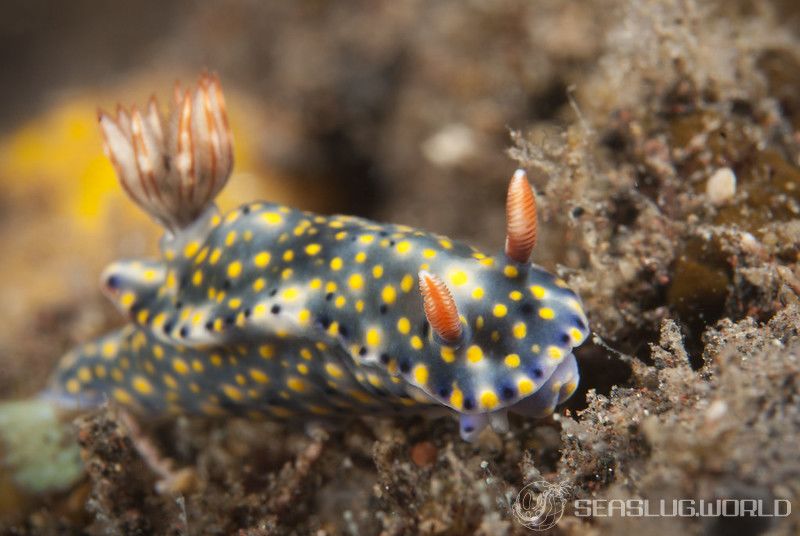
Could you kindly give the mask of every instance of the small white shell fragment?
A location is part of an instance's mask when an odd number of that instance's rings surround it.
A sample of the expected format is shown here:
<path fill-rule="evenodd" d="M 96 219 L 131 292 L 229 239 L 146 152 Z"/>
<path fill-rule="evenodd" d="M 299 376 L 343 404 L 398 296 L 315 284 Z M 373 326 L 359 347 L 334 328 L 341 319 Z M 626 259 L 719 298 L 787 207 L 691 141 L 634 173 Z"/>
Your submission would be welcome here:
<path fill-rule="evenodd" d="M 721 205 L 732 199 L 736 192 L 736 177 L 732 169 L 728 167 L 724 167 L 715 171 L 708 180 L 706 186 L 706 194 L 713 205 Z"/>
<path fill-rule="evenodd" d="M 449 167 L 457 164 L 473 153 L 477 145 L 477 141 L 474 133 L 469 127 L 463 124 L 458 123 L 446 126 L 428 138 L 422 143 L 421 150 L 427 160 L 440 167 Z"/>

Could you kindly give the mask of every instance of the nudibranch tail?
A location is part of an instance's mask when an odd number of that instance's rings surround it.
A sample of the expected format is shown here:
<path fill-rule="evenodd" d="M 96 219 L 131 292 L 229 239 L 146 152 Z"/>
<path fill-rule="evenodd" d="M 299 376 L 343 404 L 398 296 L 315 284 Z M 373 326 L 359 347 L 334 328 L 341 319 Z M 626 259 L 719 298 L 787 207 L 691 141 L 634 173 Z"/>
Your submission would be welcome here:
<path fill-rule="evenodd" d="M 508 258 L 520 263 L 527 263 L 537 239 L 537 213 L 534 193 L 524 170 L 519 169 L 514 174 L 509 185 L 506 204 L 507 234 L 506 238 L 505 251 Z"/>
<path fill-rule="evenodd" d="M 193 93 L 187 90 L 176 104 L 171 121 L 166 121 L 159 112 L 156 98 L 151 98 L 143 115 L 135 105 L 130 112 L 119 106 L 115 118 L 103 111 L 99 111 L 99 122 L 104 141 L 104 148 L 116 171 L 121 184 L 128 196 L 173 234 L 193 222 L 213 200 L 226 183 L 233 165 L 232 138 L 224 100 L 218 79 L 214 75 L 202 74 Z"/>
<path fill-rule="evenodd" d="M 139 413 L 154 416 L 169 414 L 287 418 L 302 415 L 320 419 L 358 414 L 393 414 L 416 407 L 420 404 L 387 374 L 377 370 L 366 373 L 352 366 L 351 357 L 337 348 L 318 342 L 278 339 L 257 343 L 198 349 L 169 344 L 155 338 L 147 331 L 130 325 L 75 348 L 64 357 L 43 396 L 68 409 L 90 409 L 106 401 L 112 401 Z"/>

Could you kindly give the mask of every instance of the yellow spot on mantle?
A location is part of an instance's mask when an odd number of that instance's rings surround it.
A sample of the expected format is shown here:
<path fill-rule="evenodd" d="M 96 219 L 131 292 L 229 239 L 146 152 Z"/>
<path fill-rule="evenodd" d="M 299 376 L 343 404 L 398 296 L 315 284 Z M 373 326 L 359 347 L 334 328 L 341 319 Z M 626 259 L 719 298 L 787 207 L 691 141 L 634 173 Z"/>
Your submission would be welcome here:
<path fill-rule="evenodd" d="M 394 304 L 396 297 L 396 291 L 393 285 L 386 285 L 383 289 L 381 294 L 383 301 L 389 304 Z"/>
<path fill-rule="evenodd" d="M 273 212 L 265 212 L 261 217 L 263 221 L 270 225 L 279 225 L 284 220 L 280 214 Z"/>
<path fill-rule="evenodd" d="M 66 382 L 65 385 L 66 391 L 74 395 L 80 391 L 80 382 L 74 378 L 72 378 Z"/>
<path fill-rule="evenodd" d="M 237 278 L 241 275 L 242 269 L 242 265 L 240 261 L 233 261 L 228 265 L 227 272 L 228 276 L 232 278 Z"/>
<path fill-rule="evenodd" d="M 574 344 L 579 344 L 582 342 L 583 338 L 583 334 L 579 329 L 575 328 L 571 328 L 569 331 L 570 336 Z"/>
<path fill-rule="evenodd" d="M 342 369 L 338 366 L 332 363 L 326 363 L 325 368 L 326 372 L 331 376 L 335 378 L 340 378 L 344 375 Z"/>
<path fill-rule="evenodd" d="M 189 367 L 185 360 L 181 358 L 174 358 L 172 362 L 173 366 L 173 369 L 177 372 L 182 375 L 188 374 L 189 370 Z"/>
<path fill-rule="evenodd" d="M 409 319 L 405 317 L 401 317 L 397 322 L 397 327 L 398 331 L 402 334 L 409 334 L 411 326 Z"/>
<path fill-rule="evenodd" d="M 367 344 L 373 347 L 380 345 L 381 339 L 380 331 L 376 328 L 370 328 L 367 332 L 366 336 L 366 340 Z"/>
<path fill-rule="evenodd" d="M 520 364 L 520 358 L 518 354 L 510 354 L 506 356 L 504 361 L 506 366 L 510 368 L 517 368 Z"/>
<path fill-rule="evenodd" d="M 414 284 L 414 277 L 409 274 L 405 274 L 401 281 L 401 290 L 407 294 L 412 288 Z"/>
<path fill-rule="evenodd" d="M 186 258 L 190 258 L 194 256 L 199 249 L 200 245 L 197 241 L 190 241 L 184 248 L 183 253 Z"/>
<path fill-rule="evenodd" d="M 414 368 L 413 373 L 414 380 L 421 385 L 426 385 L 428 378 L 428 371 L 427 367 L 423 364 L 419 364 Z"/>
<path fill-rule="evenodd" d="M 526 377 L 523 377 L 518 380 L 517 385 L 518 390 L 520 395 L 523 396 L 527 395 L 533 392 L 535 388 L 535 383 L 531 379 Z"/>
<path fill-rule="evenodd" d="M 348 280 L 348 284 L 351 288 L 355 290 L 359 290 L 363 288 L 364 282 L 363 276 L 359 273 L 355 273 L 350 276 Z"/>
<path fill-rule="evenodd" d="M 292 390 L 298 392 L 304 392 L 306 389 L 306 385 L 303 380 L 298 378 L 292 377 L 287 380 L 287 386 Z"/>
<path fill-rule="evenodd" d="M 513 328 L 513 334 L 515 338 L 520 339 L 524 339 L 527 333 L 527 329 L 526 325 L 522 322 L 516 322 Z"/>
<path fill-rule="evenodd" d="M 484 390 L 480 395 L 479 399 L 481 406 L 487 409 L 492 409 L 497 406 L 499 401 L 497 396 L 495 392 L 491 390 Z"/>
<path fill-rule="evenodd" d="M 113 392 L 114 398 L 119 402 L 123 404 L 130 404 L 134 401 L 128 392 L 120 388 L 115 388 Z"/>
<path fill-rule="evenodd" d="M 455 355 L 455 351 L 453 348 L 446 346 L 442 346 L 440 353 L 441 357 L 446 363 L 450 363 L 454 362 L 456 357 Z"/>
<path fill-rule="evenodd" d="M 269 263 L 271 259 L 270 252 L 263 251 L 259 253 L 254 257 L 254 263 L 257 267 L 262 268 L 266 267 Z"/>
<path fill-rule="evenodd" d="M 467 351 L 467 357 L 470 362 L 475 363 L 480 362 L 483 358 L 483 351 L 479 346 L 475 345 L 471 345 Z"/>
<path fill-rule="evenodd" d="M 232 385 L 225 384 L 221 387 L 226 396 L 235 401 L 240 401 L 245 397 L 239 389 Z"/>
<path fill-rule="evenodd" d="M 560 361 L 563 357 L 563 351 L 559 347 L 553 346 L 549 346 L 547 349 L 547 354 L 550 359 L 554 362 Z"/>
<path fill-rule="evenodd" d="M 144 377 L 140 375 L 138 375 L 133 378 L 132 383 L 133 388 L 138 392 L 144 395 L 148 395 L 153 392 L 153 388 L 151 383 Z"/>
<path fill-rule="evenodd" d="M 533 296 L 537 299 L 543 299 L 546 295 L 546 291 L 542 286 L 536 285 L 530 286 L 530 290 Z"/>
<path fill-rule="evenodd" d="M 468 277 L 466 273 L 462 270 L 456 270 L 450 274 L 450 280 L 452 284 L 456 286 L 461 286 L 468 282 Z"/>
<path fill-rule="evenodd" d="M 461 410 L 463 406 L 463 394 L 461 390 L 457 388 L 454 388 L 451 394 L 450 399 L 450 403 L 456 410 Z"/>

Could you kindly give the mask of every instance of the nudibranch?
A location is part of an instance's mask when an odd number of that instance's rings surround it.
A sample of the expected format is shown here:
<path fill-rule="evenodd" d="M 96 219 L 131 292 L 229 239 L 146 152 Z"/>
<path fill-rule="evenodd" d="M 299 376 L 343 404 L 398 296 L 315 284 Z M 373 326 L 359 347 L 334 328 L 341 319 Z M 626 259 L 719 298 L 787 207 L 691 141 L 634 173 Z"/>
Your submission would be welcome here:
<path fill-rule="evenodd" d="M 113 263 L 101 277 L 104 291 L 130 321 L 127 326 L 73 350 L 63 358 L 45 394 L 71 407 L 90 407 L 109 399 L 145 415 L 176 414 L 234 415 L 322 420 L 335 417 L 449 410 L 460 417 L 461 436 L 472 441 L 488 424 L 500 432 L 508 428 L 507 411 L 529 416 L 545 416 L 575 391 L 580 376 L 572 349 L 588 337 L 588 323 L 579 299 L 564 281 L 528 261 L 538 235 L 535 197 L 524 170 L 514 172 L 507 195 L 507 239 L 502 253 L 492 257 L 455 240 L 402 225 L 383 224 L 352 216 L 323 216 L 267 202 L 253 202 L 222 216 L 214 203 L 233 167 L 232 139 L 218 78 L 204 74 L 192 92 L 176 88 L 171 116 L 163 118 L 154 98 L 144 110 L 118 108 L 115 118 L 101 111 L 99 119 L 107 153 L 127 194 L 165 228 L 158 260 L 125 260 Z"/>

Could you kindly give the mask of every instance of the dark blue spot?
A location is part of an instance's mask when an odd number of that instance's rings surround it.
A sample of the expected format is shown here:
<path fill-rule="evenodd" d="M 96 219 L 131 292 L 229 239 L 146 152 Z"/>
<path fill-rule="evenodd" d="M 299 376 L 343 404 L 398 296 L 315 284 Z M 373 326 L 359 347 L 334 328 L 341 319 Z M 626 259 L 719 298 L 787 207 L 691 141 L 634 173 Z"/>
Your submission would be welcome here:
<path fill-rule="evenodd" d="M 386 304 L 382 304 L 379 308 L 380 315 L 381 314 L 386 314 L 388 310 L 388 306 Z"/>
<path fill-rule="evenodd" d="M 512 387 L 508 386 L 503 386 L 501 389 L 501 397 L 505 400 L 509 400 L 514 398 L 516 393 L 514 389 Z"/>
<path fill-rule="evenodd" d="M 439 388 L 437 392 L 440 398 L 449 398 L 449 397 L 451 393 L 451 388 L 448 386 L 444 386 Z"/>
<path fill-rule="evenodd" d="M 167 321 L 163 326 L 163 331 L 165 334 L 169 334 L 172 330 L 175 324 L 171 321 Z"/>
<path fill-rule="evenodd" d="M 427 320 L 423 320 L 420 326 L 420 330 L 423 337 L 423 338 L 428 336 L 429 330 L 429 324 Z"/>
<path fill-rule="evenodd" d="M 404 361 L 400 363 L 399 367 L 401 372 L 403 373 L 407 373 L 410 371 L 411 367 L 410 363 L 408 361 Z"/>
<path fill-rule="evenodd" d="M 533 313 L 533 308 L 532 304 L 525 302 L 520 307 L 520 311 L 524 314 L 529 315 Z"/>
<path fill-rule="evenodd" d="M 390 361 L 390 356 L 386 353 L 381 353 L 379 357 L 381 363 L 385 365 L 387 365 Z"/>
<path fill-rule="evenodd" d="M 107 282 L 106 283 L 108 288 L 115 289 L 119 288 L 121 281 L 120 277 L 116 275 L 112 275 L 107 278 Z"/>
<path fill-rule="evenodd" d="M 322 328 L 326 329 L 330 326 L 331 322 L 331 321 L 327 316 L 323 315 L 321 315 L 317 320 L 317 321 Z"/>
<path fill-rule="evenodd" d="M 582 318 L 576 315 L 577 316 L 573 316 L 572 320 L 575 325 L 580 329 L 584 331 L 588 328 Z"/>
<path fill-rule="evenodd" d="M 280 305 L 276 304 L 272 306 L 271 309 L 272 314 L 276 314 L 276 315 L 280 313 L 281 309 Z"/>
<path fill-rule="evenodd" d="M 564 345 L 570 343 L 571 339 L 570 335 L 565 333 L 561 335 L 561 340 Z"/>
<path fill-rule="evenodd" d="M 235 315 L 232 314 L 226 317 L 225 316 L 224 323 L 228 326 L 230 326 L 234 324 L 235 322 Z"/>
<path fill-rule="evenodd" d="M 245 214 L 245 215 L 250 213 L 251 209 L 252 208 L 248 205 L 245 205 L 242 209 L 242 213 Z"/>
<path fill-rule="evenodd" d="M 182 326 L 179 332 L 180 337 L 183 338 L 187 337 L 189 334 L 189 330 L 188 326 Z"/>
<path fill-rule="evenodd" d="M 210 331 L 213 330 L 213 320 L 206 321 L 205 328 Z"/>
<path fill-rule="evenodd" d="M 245 318 L 249 318 L 251 316 L 252 312 L 253 311 L 249 308 L 246 308 L 243 312 Z"/>
<path fill-rule="evenodd" d="M 463 428 L 464 432 L 468 433 L 472 433 L 474 430 L 473 426 L 469 425 L 468 425 Z"/>
<path fill-rule="evenodd" d="M 470 410 L 474 409 L 475 405 L 475 402 L 473 398 L 469 397 L 468 397 L 464 399 L 464 404 L 463 402 L 464 407 L 466 410 Z"/>
<path fill-rule="evenodd" d="M 227 290 L 231 288 L 231 282 L 229 279 L 225 279 L 222 284 L 222 288 L 225 290 Z"/>
<path fill-rule="evenodd" d="M 326 294 L 325 299 L 326 301 L 330 301 L 333 299 L 334 295 L 335 294 L 331 292 Z"/>
<path fill-rule="evenodd" d="M 536 367 L 532 369 L 532 373 L 534 377 L 538 378 L 542 378 L 544 373 L 540 367 Z"/>
<path fill-rule="evenodd" d="M 183 306 L 183 302 L 179 300 L 175 302 L 175 308 L 177 309 L 181 309 Z"/>
<path fill-rule="evenodd" d="M 277 288 L 274 288 L 269 291 L 269 296 L 274 297 L 277 293 Z"/>

